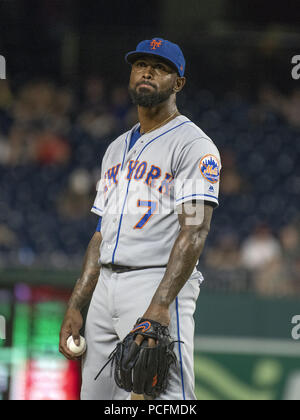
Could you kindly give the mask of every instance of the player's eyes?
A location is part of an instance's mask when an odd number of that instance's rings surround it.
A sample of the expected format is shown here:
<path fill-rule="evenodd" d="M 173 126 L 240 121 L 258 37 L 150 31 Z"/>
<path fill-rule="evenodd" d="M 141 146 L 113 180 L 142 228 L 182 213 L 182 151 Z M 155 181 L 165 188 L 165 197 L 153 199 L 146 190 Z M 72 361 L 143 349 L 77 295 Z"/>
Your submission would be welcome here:
<path fill-rule="evenodd" d="M 139 62 L 137 62 L 134 64 L 138 67 L 145 67 L 146 65 L 146 63 L 141 61 Z"/>
<path fill-rule="evenodd" d="M 162 64 L 158 63 L 154 65 L 153 64 L 153 68 L 159 70 L 167 72 L 167 70 L 165 66 Z M 135 66 L 140 68 L 145 67 L 149 66 L 148 65 L 146 62 L 141 61 L 137 61 L 135 64 Z"/>

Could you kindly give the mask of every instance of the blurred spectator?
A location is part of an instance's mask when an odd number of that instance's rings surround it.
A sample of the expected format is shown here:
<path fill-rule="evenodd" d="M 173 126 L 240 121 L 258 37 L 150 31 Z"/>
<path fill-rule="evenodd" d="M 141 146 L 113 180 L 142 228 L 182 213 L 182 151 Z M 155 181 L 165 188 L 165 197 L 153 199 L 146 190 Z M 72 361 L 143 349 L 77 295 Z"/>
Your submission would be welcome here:
<path fill-rule="evenodd" d="M 260 111 L 264 111 L 271 110 L 275 112 L 285 118 L 290 125 L 296 127 L 300 127 L 300 89 L 296 89 L 292 90 L 290 94 L 285 95 L 278 91 L 278 90 L 271 86 L 264 85 L 259 92 L 260 107 Z"/>
<path fill-rule="evenodd" d="M 105 81 L 100 78 L 95 76 L 91 76 L 85 81 L 84 85 L 83 100 L 83 104 L 82 109 L 85 111 L 96 110 L 99 112 L 105 112 L 107 109 L 105 97 L 105 87 L 104 89 Z"/>
<path fill-rule="evenodd" d="M 2 224 L 0 224 L 0 247 L 9 249 L 17 245 L 18 241 L 16 236 L 6 225 Z"/>
<path fill-rule="evenodd" d="M 20 91 L 17 96 L 13 109 L 13 115 L 15 119 L 20 122 L 32 122 L 38 120 L 46 120 L 50 119 L 55 108 L 55 88 L 52 83 L 40 81 L 42 82 L 34 82 L 26 84 Z"/>
<path fill-rule="evenodd" d="M 242 245 L 241 256 L 242 254 L 242 263 L 244 267 L 250 270 L 257 270 L 265 266 L 269 263 L 281 256 L 281 249 L 279 241 L 272 235 L 267 225 L 261 224 L 256 227 L 254 233 L 250 237 L 246 239 Z"/>
<path fill-rule="evenodd" d="M 293 281 L 291 275 L 291 273 L 282 257 L 279 256 L 267 262 L 264 265 L 254 276 L 254 283 L 255 291 L 261 295 L 281 297 L 292 296 L 295 294 L 295 290 Z"/>
<path fill-rule="evenodd" d="M 285 226 L 280 230 L 280 240 L 281 242 L 284 261 L 288 268 L 290 281 L 293 294 L 300 294 L 300 239 L 299 228 L 296 223 L 292 223 Z"/>
<path fill-rule="evenodd" d="M 208 249 L 205 255 L 205 264 L 208 266 L 223 270 L 233 270 L 239 268 L 241 265 L 241 258 L 237 236 L 232 233 L 228 233 L 221 236 L 213 247 Z"/>
<path fill-rule="evenodd" d="M 26 125 L 21 126 L 15 125 L 12 128 L 9 139 L 9 149 L 8 153 L 9 157 L 9 163 L 14 166 L 19 165 L 38 163 L 42 165 L 51 164 L 62 164 L 67 162 L 70 157 L 70 147 L 67 141 L 60 136 L 45 130 L 40 130 L 34 127 L 29 127 Z"/>
<path fill-rule="evenodd" d="M 285 226 L 281 229 L 279 234 L 281 243 L 283 256 L 285 260 L 289 263 L 294 262 L 299 257 L 300 253 L 300 237 L 299 232 L 297 226 L 293 224 L 290 224 Z"/>
<path fill-rule="evenodd" d="M 61 137 L 50 132 L 45 131 L 36 136 L 36 147 L 35 151 L 36 155 L 36 161 L 40 164 L 44 165 L 57 164 L 62 164 L 67 163 L 70 158 L 71 152 L 70 147 L 66 140 Z"/>
<path fill-rule="evenodd" d="M 282 104 L 282 96 L 279 91 L 274 88 L 273 86 L 265 84 L 265 85 L 261 86 L 258 93 L 259 103 L 267 108 L 270 108 L 275 110 L 280 111 Z"/>
<path fill-rule="evenodd" d="M 77 102 L 72 91 L 69 89 L 62 87 L 58 87 L 55 92 L 55 105 L 52 114 L 51 124 L 47 127 L 52 131 L 58 132 L 62 134 L 67 134 L 71 127 L 71 123 L 74 118 L 74 115 L 77 110 Z"/>
<path fill-rule="evenodd" d="M 300 296 L 300 258 L 298 255 L 298 258 L 293 262 L 291 270 L 292 274 L 293 284 L 294 291 L 293 289 L 294 295 L 296 294 Z"/>
<path fill-rule="evenodd" d="M 77 169 L 70 175 L 68 189 L 62 193 L 58 200 L 57 206 L 59 214 L 66 219 L 71 220 L 79 220 L 83 218 L 88 214 L 91 209 L 94 191 L 94 185 L 92 177 L 88 171 L 81 169 Z"/>
<path fill-rule="evenodd" d="M 300 89 L 296 89 L 291 92 L 291 94 L 285 97 L 283 97 L 282 102 L 282 112 L 285 117 L 290 125 L 300 128 Z"/>
<path fill-rule="evenodd" d="M 239 172 L 237 167 L 235 154 L 232 150 L 226 149 L 222 151 L 221 160 L 222 158 L 222 169 L 221 184 L 220 188 L 222 194 L 230 196 L 231 195 L 236 195 L 246 191 L 249 189 Z"/>
<path fill-rule="evenodd" d="M 115 87 L 112 92 L 111 99 L 111 112 L 112 114 L 115 118 L 120 128 L 124 126 L 124 121 L 126 121 L 127 115 L 130 110 L 130 103 L 129 99 L 128 90 L 124 87 Z"/>
<path fill-rule="evenodd" d="M 15 123 L 12 127 L 9 136 L 9 158 L 7 162 L 13 166 L 20 165 L 27 165 L 34 162 L 36 154 L 35 152 L 36 144 L 36 140 L 37 130 L 29 127 L 25 124 L 19 124 Z"/>
<path fill-rule="evenodd" d="M 78 121 L 80 126 L 89 134 L 95 137 L 105 137 L 115 129 L 117 125 L 115 120 L 111 114 L 107 112 L 103 113 L 96 110 L 90 110 L 80 114 Z"/>
<path fill-rule="evenodd" d="M 104 83 L 102 79 L 93 77 L 87 80 L 85 84 L 83 103 L 83 106 L 81 112 L 78 117 L 78 123 L 86 132 L 95 137 L 104 137 L 113 131 L 116 125 L 116 121 L 113 114 L 109 112 L 105 98 Z"/>
<path fill-rule="evenodd" d="M 0 110 L 9 110 L 13 103 L 13 94 L 12 94 L 8 80 L 1 80 L 0 85 Z"/>
<path fill-rule="evenodd" d="M 9 163 L 10 159 L 10 145 L 7 137 L 0 134 L 0 165 L 6 165 Z"/>

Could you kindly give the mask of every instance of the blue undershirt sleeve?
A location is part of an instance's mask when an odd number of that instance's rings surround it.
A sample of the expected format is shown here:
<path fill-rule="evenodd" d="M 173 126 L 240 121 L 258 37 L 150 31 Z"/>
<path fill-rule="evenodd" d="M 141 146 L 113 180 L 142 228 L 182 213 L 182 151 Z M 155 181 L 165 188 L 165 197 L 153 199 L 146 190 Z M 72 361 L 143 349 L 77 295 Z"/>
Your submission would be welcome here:
<path fill-rule="evenodd" d="M 100 232 L 101 230 L 102 217 L 99 217 L 98 226 L 97 224 L 96 232 Z"/>

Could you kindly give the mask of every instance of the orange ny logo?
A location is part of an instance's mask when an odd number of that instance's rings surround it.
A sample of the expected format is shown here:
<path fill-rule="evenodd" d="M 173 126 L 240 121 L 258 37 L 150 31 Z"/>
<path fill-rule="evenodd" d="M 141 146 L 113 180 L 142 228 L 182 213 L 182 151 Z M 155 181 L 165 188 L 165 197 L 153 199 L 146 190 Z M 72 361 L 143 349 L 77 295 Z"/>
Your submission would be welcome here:
<path fill-rule="evenodd" d="M 150 49 L 155 50 L 157 48 L 161 47 L 162 43 L 162 40 L 159 41 L 153 40 L 152 41 L 150 44 L 150 45 L 152 48 Z"/>

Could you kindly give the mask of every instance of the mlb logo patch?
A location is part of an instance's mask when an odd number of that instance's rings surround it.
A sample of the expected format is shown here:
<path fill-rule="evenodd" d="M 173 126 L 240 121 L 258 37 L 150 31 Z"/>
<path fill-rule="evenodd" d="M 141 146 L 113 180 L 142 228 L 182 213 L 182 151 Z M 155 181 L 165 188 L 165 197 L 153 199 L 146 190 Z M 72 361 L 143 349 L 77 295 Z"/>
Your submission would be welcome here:
<path fill-rule="evenodd" d="M 214 155 L 208 154 L 202 158 L 199 164 L 199 168 L 202 175 L 202 176 L 206 179 L 211 183 L 216 183 L 219 181 L 220 173 L 220 164 L 218 160 Z"/>
<path fill-rule="evenodd" d="M 214 192 L 214 187 L 211 185 L 208 190 L 210 192 Z"/>

